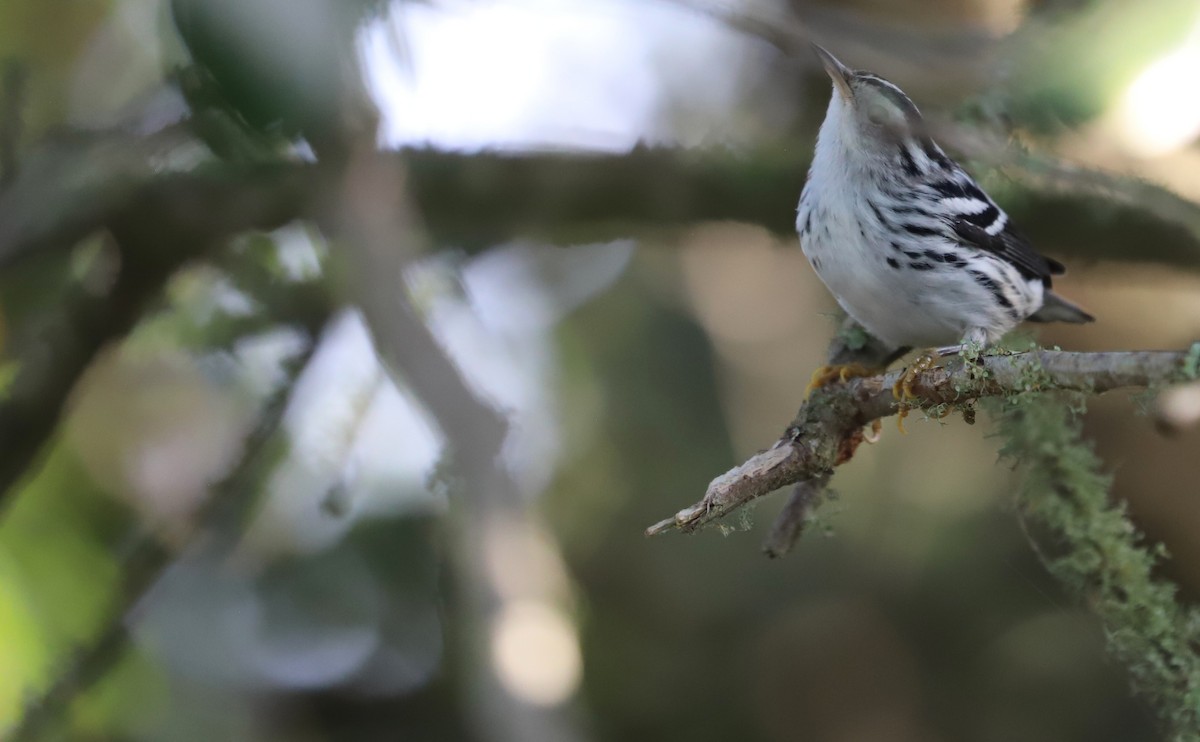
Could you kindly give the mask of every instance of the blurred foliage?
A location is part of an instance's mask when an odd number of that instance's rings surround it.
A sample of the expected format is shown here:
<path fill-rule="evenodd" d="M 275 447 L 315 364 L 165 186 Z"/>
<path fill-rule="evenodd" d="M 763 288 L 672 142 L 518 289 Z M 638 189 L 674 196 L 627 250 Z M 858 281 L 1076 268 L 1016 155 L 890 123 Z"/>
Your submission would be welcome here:
<path fill-rule="evenodd" d="M 27 129 L 41 132 L 52 125 L 60 123 L 66 115 L 70 89 L 80 55 L 91 41 L 98 27 L 112 12 L 113 0 L 53 0 L 49 2 L 5 2 L 0 8 L 0 58 L 37 72 L 28 76 L 27 107 L 23 116 Z"/>
<path fill-rule="evenodd" d="M 0 653 L 8 667 L 25 669 L 5 674 L 14 685 L 5 687 L 0 704 L 4 718 L 11 719 L 20 711 L 31 687 L 42 687 L 50 683 L 55 652 L 85 641 L 98 632 L 119 578 L 116 555 L 123 537 L 128 535 L 127 518 L 103 491 L 91 485 L 75 456 L 63 450 L 53 453 L 38 476 L 24 488 L 24 496 L 7 512 L 0 528 L 6 595 L 19 598 L 22 610 L 11 619 L 26 629 L 0 633 Z"/>
<path fill-rule="evenodd" d="M 1096 2 L 1075 9 L 1033 16 L 1012 43 L 1012 68 L 1004 73 L 1007 104 L 1006 115 L 1041 133 L 1061 133 L 1099 117 L 1142 67 L 1185 38 L 1200 15 L 1195 3 L 1188 0 L 1160 0 L 1147 4 Z"/>
<path fill-rule="evenodd" d="M 272 131 L 291 138 L 303 134 L 318 151 L 324 146 L 332 146 L 347 127 L 346 120 L 364 116 L 360 75 L 356 62 L 355 33 L 367 18 L 379 13 L 387 3 L 383 0 L 259 0 L 247 3 L 240 0 L 171 0 L 172 18 L 195 63 L 210 77 L 198 79 L 190 89 L 202 88 L 206 79 L 211 79 L 221 95 L 205 97 L 202 90 L 191 95 L 192 106 L 202 109 L 223 105 L 259 132 Z"/>

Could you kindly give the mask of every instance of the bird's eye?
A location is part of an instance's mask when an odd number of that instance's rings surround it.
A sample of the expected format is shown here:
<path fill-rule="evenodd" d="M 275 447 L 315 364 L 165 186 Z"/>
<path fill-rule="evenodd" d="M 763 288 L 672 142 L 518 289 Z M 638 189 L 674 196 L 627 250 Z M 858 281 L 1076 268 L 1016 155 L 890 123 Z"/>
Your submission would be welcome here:
<path fill-rule="evenodd" d="M 881 125 L 888 121 L 888 111 L 883 105 L 872 105 L 868 110 L 868 119 L 872 124 Z"/>

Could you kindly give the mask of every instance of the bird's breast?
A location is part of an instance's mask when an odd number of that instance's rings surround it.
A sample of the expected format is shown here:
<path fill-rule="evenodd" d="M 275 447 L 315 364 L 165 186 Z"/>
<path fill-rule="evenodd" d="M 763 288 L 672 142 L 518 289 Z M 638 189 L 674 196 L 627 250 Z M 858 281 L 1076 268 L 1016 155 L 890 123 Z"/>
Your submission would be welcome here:
<path fill-rule="evenodd" d="M 868 202 L 852 198 L 832 202 L 812 193 L 801 203 L 797 221 L 802 250 L 816 273 L 842 308 L 876 337 L 894 346 L 936 346 L 956 343 L 971 322 L 973 298 L 978 292 L 965 271 L 951 272 L 946 263 L 931 264 L 920 251 L 938 249 L 942 238 L 930 237 L 920 246 L 890 232 L 878 222 Z"/>

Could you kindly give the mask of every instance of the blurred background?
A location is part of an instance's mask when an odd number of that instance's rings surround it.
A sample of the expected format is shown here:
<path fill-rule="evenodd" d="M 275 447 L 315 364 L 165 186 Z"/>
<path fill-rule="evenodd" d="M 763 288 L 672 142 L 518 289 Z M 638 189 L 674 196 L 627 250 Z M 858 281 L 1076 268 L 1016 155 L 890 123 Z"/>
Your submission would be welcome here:
<path fill-rule="evenodd" d="M 1160 739 L 1153 710 L 1131 695 L 1124 669 L 1105 657 L 1103 627 L 1045 574 L 1009 507 L 1015 473 L 999 465 L 987 422 L 909 420 L 840 470 L 816 526 L 784 560 L 766 560 L 759 547 L 784 495 L 766 499 L 729 531 L 646 539 L 642 529 L 699 499 L 710 480 L 779 437 L 838 324 L 835 305 L 803 261 L 791 223 L 830 83 L 802 43 L 810 38 L 901 85 L 1040 249 L 1070 265 L 1060 290 L 1099 317 L 1094 326 L 1039 328 L 1038 342 L 1078 350 L 1184 348 L 1200 334 L 1200 2 L 1094 0 L 392 0 L 6 0 L 0 7 L 0 477 L 0 724 L 14 740 L 547 740 L 1076 741 Z M 1172 553 L 1163 570 L 1190 599 L 1200 591 L 1200 436 L 1140 413 L 1189 413 L 1196 391 L 1160 402 L 1114 394 L 1094 402 L 1086 424 L 1138 526 Z M 239 215 L 308 179 L 341 180 L 346 188 L 305 190 L 300 209 L 238 227 Z"/>

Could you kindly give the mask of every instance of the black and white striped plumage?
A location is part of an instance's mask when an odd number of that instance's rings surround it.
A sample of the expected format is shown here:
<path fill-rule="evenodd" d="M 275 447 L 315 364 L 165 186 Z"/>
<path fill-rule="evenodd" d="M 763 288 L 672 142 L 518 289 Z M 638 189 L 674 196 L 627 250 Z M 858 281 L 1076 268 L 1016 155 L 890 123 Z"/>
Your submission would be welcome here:
<path fill-rule="evenodd" d="M 834 83 L 834 92 L 818 138 L 812 165 L 799 203 L 797 223 L 802 248 L 814 269 L 844 309 L 869 332 L 895 348 L 994 343 L 1023 320 L 1089 322 L 1092 316 L 1051 292 L 1051 277 L 1063 273 L 1063 265 L 1036 252 L 985 192 L 926 135 L 918 108 L 897 86 L 871 73 L 849 70 L 825 50 L 816 48 Z"/>

